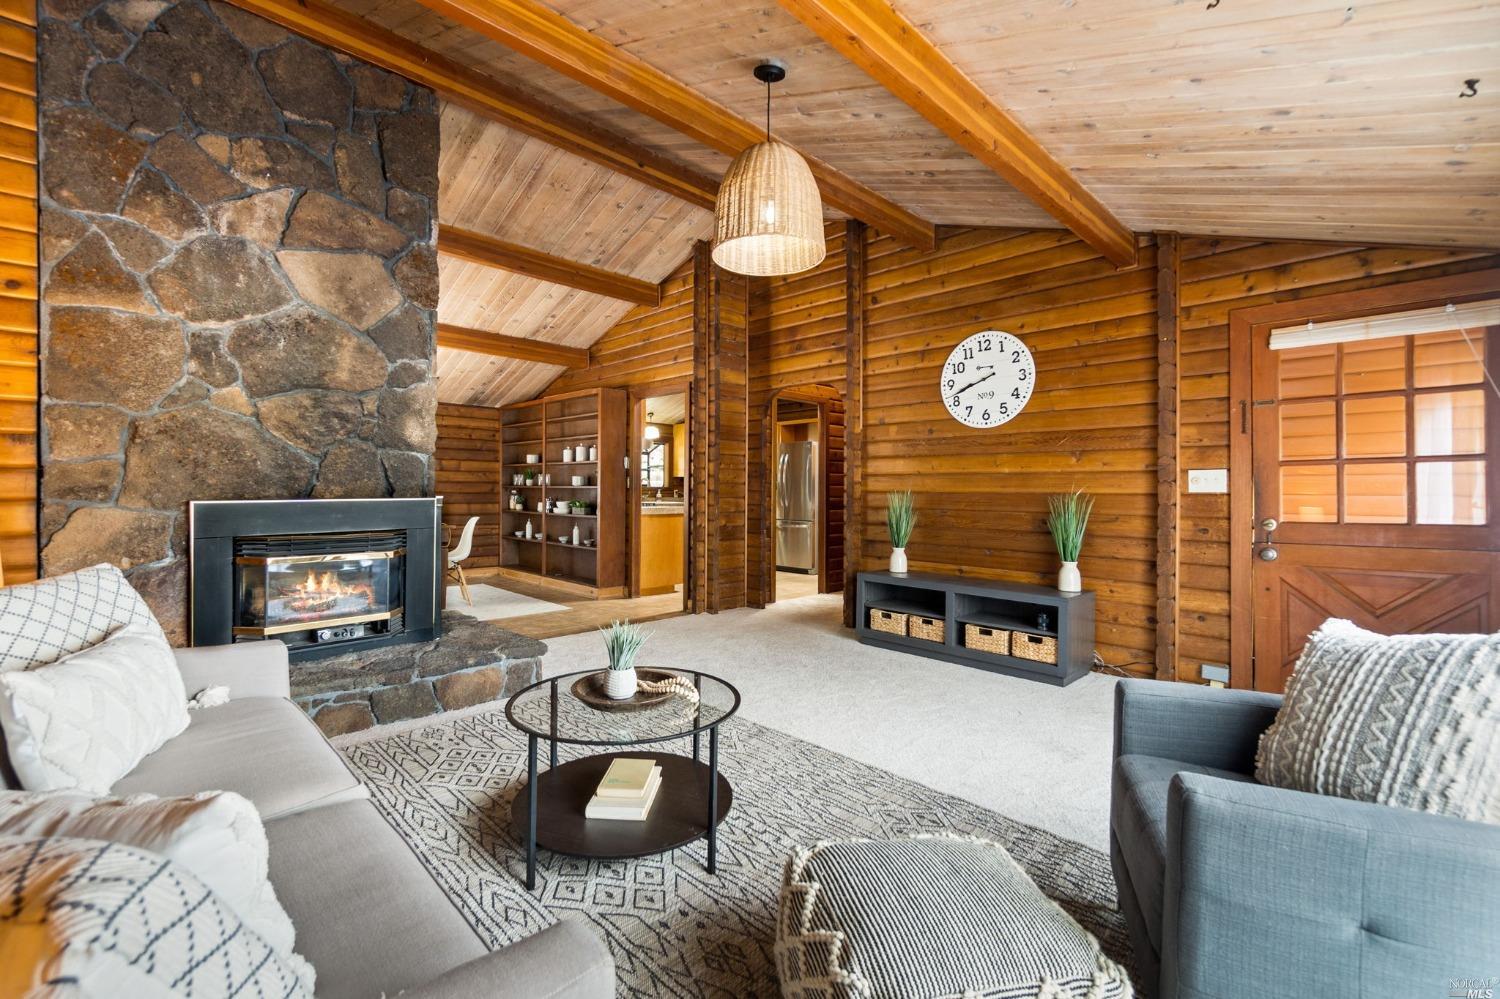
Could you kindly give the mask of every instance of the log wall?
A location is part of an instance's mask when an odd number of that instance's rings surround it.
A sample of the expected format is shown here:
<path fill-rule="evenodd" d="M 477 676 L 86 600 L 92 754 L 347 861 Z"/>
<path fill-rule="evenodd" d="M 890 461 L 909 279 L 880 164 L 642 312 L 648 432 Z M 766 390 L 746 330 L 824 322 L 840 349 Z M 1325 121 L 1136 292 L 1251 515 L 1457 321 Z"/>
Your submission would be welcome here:
<path fill-rule="evenodd" d="M 0 560 L 5 584 L 35 579 L 38 565 L 37 505 L 38 385 L 36 106 L 36 4 L 6 0 L 0 4 Z"/>
<path fill-rule="evenodd" d="M 499 456 L 500 412 L 497 408 L 439 404 L 437 417 L 436 484 L 437 494 L 443 497 L 443 522 L 452 527 L 452 541 L 456 544 L 464 523 L 473 515 L 482 518 L 476 528 L 471 556 L 464 564 L 466 569 L 499 565 L 500 509 L 507 490 L 501 485 Z"/>
<path fill-rule="evenodd" d="M 869 243 L 865 303 L 863 415 L 863 569 L 880 567 L 889 549 L 884 527 L 884 503 L 889 491 L 912 489 L 919 520 L 907 553 L 913 570 L 978 576 L 1041 584 L 1054 583 L 1058 560 L 1045 524 L 1047 495 L 1082 487 L 1097 500 L 1081 565 L 1087 587 L 1097 592 L 1097 648 L 1107 662 L 1146 672 L 1154 662 L 1156 463 L 1156 303 L 1154 247 L 1142 247 L 1137 266 L 1120 271 L 1069 233 L 993 230 L 948 231 L 933 254 L 916 253 L 883 236 Z M 997 430 L 970 430 L 949 417 L 937 393 L 940 372 L 955 343 L 984 328 L 1009 331 L 1027 342 L 1037 365 L 1037 388 L 1023 413 Z"/>
<path fill-rule="evenodd" d="M 835 541 L 829 553 L 829 569 L 841 587 L 843 560 L 844 421 L 843 408 L 846 369 L 845 222 L 829 222 L 825 226 L 828 253 L 822 265 L 791 277 L 752 280 L 750 302 L 750 409 L 752 428 L 749 456 L 750 490 L 746 526 L 751 543 L 746 579 L 751 606 L 763 606 L 770 598 L 771 575 L 774 570 L 774 526 L 767 514 L 770 498 L 768 439 L 764 429 L 767 414 L 778 394 L 799 389 L 815 390 L 816 397 L 838 400 L 836 426 L 830 426 L 830 434 L 837 439 L 838 454 L 829 453 L 830 533 Z"/>

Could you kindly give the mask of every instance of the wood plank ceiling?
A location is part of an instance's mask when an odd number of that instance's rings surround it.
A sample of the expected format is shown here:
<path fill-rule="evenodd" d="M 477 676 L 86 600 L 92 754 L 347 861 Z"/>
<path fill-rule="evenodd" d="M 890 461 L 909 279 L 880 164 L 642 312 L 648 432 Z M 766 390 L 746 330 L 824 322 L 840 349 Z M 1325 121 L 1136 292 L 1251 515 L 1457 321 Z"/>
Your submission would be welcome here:
<path fill-rule="evenodd" d="M 1181 4 L 1163 0 L 1084 0 L 1039 4 L 1032 0 L 892 0 L 892 5 L 999 106 L 1011 114 L 1131 229 L 1309 239 L 1478 246 L 1494 245 L 1500 168 L 1500 116 L 1488 112 L 1500 81 L 1500 7 L 1478 0 L 1386 0 L 1359 6 L 1316 0 Z M 928 221 L 944 224 L 1056 228 L 1056 221 L 774 3 L 735 0 L 548 0 L 561 15 L 753 121 L 763 114 L 764 93 L 748 76 L 755 61 L 781 57 L 792 71 L 777 93 L 775 132 Z M 451 106 L 444 110 L 440 216 L 444 222 L 649 281 L 663 279 L 711 229 L 711 214 Z M 721 176 L 729 158 L 408 0 L 335 0 L 337 6 L 710 176 Z M 574 346 L 588 346 L 629 309 L 629 304 L 446 258 L 442 259 L 442 322 Z M 536 394 L 560 368 L 443 349 L 438 364 L 443 401 L 493 405 Z"/>
<path fill-rule="evenodd" d="M 450 104 L 443 107 L 439 215 L 444 224 L 502 236 L 507 240 L 553 255 L 658 283 L 684 259 L 695 241 L 711 235 L 712 214 Z M 632 307 L 629 302 L 580 291 L 440 254 L 440 322 L 567 346 L 588 347 Z M 498 405 L 534 396 L 564 370 L 559 366 L 440 347 L 436 364 L 441 401 L 477 405 Z"/>

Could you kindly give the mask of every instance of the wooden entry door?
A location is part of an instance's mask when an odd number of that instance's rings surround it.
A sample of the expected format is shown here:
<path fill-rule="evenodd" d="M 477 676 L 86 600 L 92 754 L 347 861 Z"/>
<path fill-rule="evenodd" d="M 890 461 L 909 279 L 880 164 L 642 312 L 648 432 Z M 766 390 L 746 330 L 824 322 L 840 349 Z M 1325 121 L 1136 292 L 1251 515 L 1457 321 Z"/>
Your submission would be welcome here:
<path fill-rule="evenodd" d="M 1314 300 L 1261 312 L 1248 329 L 1252 387 L 1243 405 L 1250 438 L 1253 521 L 1249 567 L 1253 608 L 1253 687 L 1280 692 L 1311 632 L 1329 617 L 1345 618 L 1376 633 L 1489 632 L 1500 628 L 1500 396 L 1484 373 L 1500 359 L 1500 327 L 1392 335 L 1272 349 L 1273 330 L 1349 318 L 1321 313 Z M 1337 296 L 1337 307 L 1358 308 L 1357 296 Z M 1407 314 L 1416 306 L 1406 302 L 1383 312 Z"/>

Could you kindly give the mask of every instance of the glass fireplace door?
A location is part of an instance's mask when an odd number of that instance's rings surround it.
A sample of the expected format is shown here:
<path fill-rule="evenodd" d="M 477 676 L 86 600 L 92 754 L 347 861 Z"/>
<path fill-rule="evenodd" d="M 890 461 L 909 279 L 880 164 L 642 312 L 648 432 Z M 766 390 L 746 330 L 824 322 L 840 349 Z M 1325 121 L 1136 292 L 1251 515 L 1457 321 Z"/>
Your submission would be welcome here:
<path fill-rule="evenodd" d="M 386 621 L 401 613 L 401 561 L 404 550 L 329 554 L 237 557 L 234 563 L 238 613 L 233 633 L 238 636 L 270 636 L 305 630 Z"/>

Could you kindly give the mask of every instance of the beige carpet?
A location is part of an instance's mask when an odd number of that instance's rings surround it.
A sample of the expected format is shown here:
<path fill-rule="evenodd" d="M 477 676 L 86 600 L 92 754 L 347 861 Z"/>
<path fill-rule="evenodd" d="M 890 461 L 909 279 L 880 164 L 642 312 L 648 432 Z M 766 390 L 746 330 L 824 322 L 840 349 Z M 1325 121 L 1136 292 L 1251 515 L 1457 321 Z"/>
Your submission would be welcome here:
<path fill-rule="evenodd" d="M 861 645 L 840 624 L 840 597 L 824 595 L 777 603 L 768 609 L 682 617 L 644 625 L 653 634 L 642 653 L 641 664 L 703 669 L 736 684 L 743 696 L 741 716 L 1097 849 L 1106 850 L 1114 679 L 1094 673 L 1064 688 Z M 603 653 L 597 634 L 549 638 L 544 670 L 551 674 L 603 666 Z"/>

